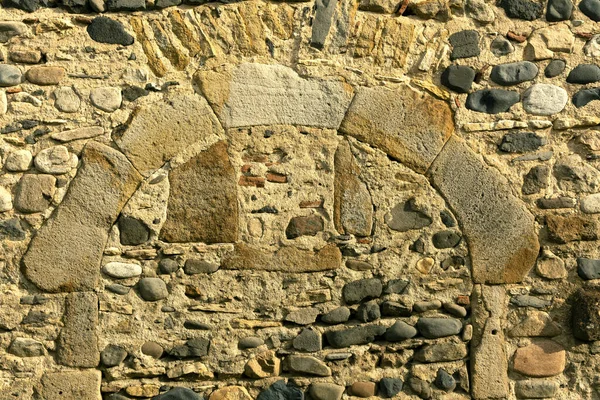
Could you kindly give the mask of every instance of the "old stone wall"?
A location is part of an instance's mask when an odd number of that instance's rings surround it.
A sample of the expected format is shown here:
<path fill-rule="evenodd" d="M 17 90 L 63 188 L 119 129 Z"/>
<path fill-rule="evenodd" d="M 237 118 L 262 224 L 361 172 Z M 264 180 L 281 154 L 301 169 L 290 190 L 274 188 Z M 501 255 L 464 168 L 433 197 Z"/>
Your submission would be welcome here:
<path fill-rule="evenodd" d="M 311 0 L 307 1 L 101 0 L 3 0 L 0 9 L 0 400 L 200 400 L 335 400 L 354 398 L 440 399 L 600 399 L 600 220 L 600 66 L 600 1 L 556 0 Z"/>

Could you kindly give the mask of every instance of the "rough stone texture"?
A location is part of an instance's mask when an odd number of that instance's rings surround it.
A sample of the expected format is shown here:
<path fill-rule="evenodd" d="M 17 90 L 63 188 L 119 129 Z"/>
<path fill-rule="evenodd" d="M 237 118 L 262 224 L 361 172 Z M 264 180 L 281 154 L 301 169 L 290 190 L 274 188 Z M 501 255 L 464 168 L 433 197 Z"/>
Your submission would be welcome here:
<path fill-rule="evenodd" d="M 98 323 L 98 297 L 93 293 L 87 292 L 69 293 L 65 300 L 65 312 L 63 318 L 63 327 L 60 333 L 57 343 L 57 352 L 56 354 L 57 362 L 63 365 L 74 367 L 85 367 L 92 368 L 97 366 L 100 360 L 100 353 L 98 347 L 97 327 Z"/>
<path fill-rule="evenodd" d="M 546 339 L 538 339 L 527 346 L 517 349 L 514 356 L 513 367 L 515 371 L 527 376 L 534 377 L 546 377 L 558 375 L 564 370 L 566 361 L 565 358 L 565 349 L 559 343 Z"/>
<path fill-rule="evenodd" d="M 454 130 L 451 110 L 446 103 L 435 99 L 426 94 L 415 91 L 406 87 L 394 90 L 381 87 L 377 88 L 364 88 L 358 91 L 353 100 L 340 128 L 342 132 L 368 143 L 384 151 L 389 155 L 420 173 L 425 172 L 442 149 Z"/>
<path fill-rule="evenodd" d="M 221 135 L 222 129 L 214 114 L 202 96 L 192 94 L 183 94 L 152 104 L 139 106 L 123 135 L 116 134 L 114 138 L 120 149 L 124 152 L 135 167 L 146 177 L 150 174 L 193 144 Z"/>
<path fill-rule="evenodd" d="M 600 291 L 581 289 L 573 295 L 572 302 L 572 321 L 573 335 L 578 339 L 586 341 L 594 341 L 600 339 L 600 332 L 597 327 L 600 326 L 600 316 L 596 311 L 600 303 Z"/>
<path fill-rule="evenodd" d="M 207 99 L 226 128 L 257 125 L 294 124 L 332 128 L 338 128 L 352 97 L 352 89 L 340 82 L 301 79 L 293 70 L 283 66 L 255 64 L 243 64 L 234 70 L 212 71 L 199 72 L 196 79 Z M 260 93 L 253 90 L 254 86 L 261 88 Z"/>
<path fill-rule="evenodd" d="M 25 174 L 20 180 L 15 197 L 14 207 L 18 210 L 25 213 L 32 213 L 41 212 L 47 209 L 50 203 L 55 191 L 56 178 L 52 175 L 32 174 Z"/>
<path fill-rule="evenodd" d="M 538 238 L 534 229 L 532 216 L 519 201 L 506 190 L 506 182 L 497 171 L 484 165 L 466 144 L 458 139 L 450 139 L 428 172 L 431 182 L 447 200 L 461 224 L 472 256 L 472 272 L 475 282 L 498 283 L 520 282 L 534 265 L 539 248 Z"/>
<path fill-rule="evenodd" d="M 39 395 L 46 400 L 75 400 L 80 399 L 99 400 L 103 399 L 100 393 L 101 379 L 101 371 L 95 370 L 85 370 L 83 371 L 49 372 L 44 374 L 41 380 L 38 391 Z"/>
<path fill-rule="evenodd" d="M 167 217 L 160 234 L 162 239 L 169 242 L 194 242 L 217 243 L 235 242 L 237 240 L 238 214 L 236 176 L 227 153 L 227 144 L 223 142 L 219 142 L 169 173 L 170 188 L 169 203 L 167 210 Z"/>
<path fill-rule="evenodd" d="M 23 259 L 24 271 L 28 279 L 41 289 L 50 292 L 68 292 L 94 289 L 98 281 L 102 253 L 108 237 L 108 231 L 116 219 L 121 209 L 137 187 L 141 178 L 124 156 L 111 148 L 91 141 L 83 151 L 82 166 L 70 186 L 66 196 L 53 215 L 37 233 L 33 239 Z M 74 249 L 72 243 L 78 243 Z"/>

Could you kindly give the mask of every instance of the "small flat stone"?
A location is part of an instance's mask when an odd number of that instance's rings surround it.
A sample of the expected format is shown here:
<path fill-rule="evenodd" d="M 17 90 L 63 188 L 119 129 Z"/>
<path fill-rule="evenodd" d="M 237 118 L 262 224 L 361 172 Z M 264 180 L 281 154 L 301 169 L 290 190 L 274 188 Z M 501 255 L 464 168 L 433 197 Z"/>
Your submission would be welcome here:
<path fill-rule="evenodd" d="M 53 175 L 35 174 L 24 174 L 20 180 L 15 194 L 14 203 L 14 207 L 18 210 L 24 213 L 29 213 L 44 212 L 49 206 L 56 189 L 56 179 Z"/>
<path fill-rule="evenodd" d="M 579 289 L 574 295 L 572 299 L 572 304 L 575 305 L 571 308 L 572 318 L 572 330 L 575 338 L 585 341 L 595 341 L 600 340 L 600 315 L 598 312 L 600 305 L 600 291 L 592 289 Z"/>
<path fill-rule="evenodd" d="M 399 320 L 386 330 L 385 335 L 385 340 L 392 342 L 396 342 L 412 338 L 418 334 L 417 329 L 403 321 Z"/>
<path fill-rule="evenodd" d="M 388 281 L 387 280 L 385 287 L 383 291 L 384 294 L 402 294 L 408 286 L 410 283 L 410 281 L 405 279 L 392 279 Z"/>
<path fill-rule="evenodd" d="M 596 193 L 598 194 L 593 194 L 589 195 L 582 199 L 580 203 L 580 207 L 581 211 L 585 213 L 590 214 L 600 213 L 600 194 Z"/>
<path fill-rule="evenodd" d="M 463 58 L 468 58 L 477 56 L 480 54 L 479 41 L 479 33 L 475 30 L 464 30 L 450 35 L 449 39 L 448 39 L 453 48 L 450 58 L 452 60 Z"/>
<path fill-rule="evenodd" d="M 70 87 L 61 87 L 52 92 L 55 99 L 54 106 L 60 111 L 68 113 L 74 113 L 78 111 L 81 105 L 81 101 L 79 97 L 75 91 Z M 99 127 L 99 129 L 103 129 Z"/>
<path fill-rule="evenodd" d="M 267 351 L 256 356 L 247 362 L 244 368 L 244 374 L 251 378 L 258 379 L 270 377 L 279 375 L 281 371 L 281 360 L 276 356 L 274 351 Z"/>
<path fill-rule="evenodd" d="M 546 84 L 535 84 L 525 91 L 522 101 L 524 110 L 528 113 L 536 115 L 551 115 L 556 114 L 562 111 L 566 105 L 569 99 L 567 92 L 562 88 L 554 85 Z"/>
<path fill-rule="evenodd" d="M 345 390 L 345 387 L 331 383 L 319 382 L 315 382 L 310 385 L 309 389 L 309 393 L 311 397 L 315 400 L 341 400 L 343 394 Z"/>
<path fill-rule="evenodd" d="M 600 81 L 600 67 L 594 64 L 580 64 L 569 72 L 566 80 L 568 83 L 579 84 L 585 84 L 592 83 Z"/>
<path fill-rule="evenodd" d="M 342 290 L 342 295 L 346 304 L 356 304 L 366 299 L 370 299 L 377 298 L 381 295 L 383 288 L 381 281 L 376 278 L 371 278 L 367 279 L 363 279 L 347 283 Z"/>
<path fill-rule="evenodd" d="M 292 344 L 295 349 L 300 351 L 313 352 L 320 351 L 322 348 L 322 339 L 320 334 L 311 329 L 303 329 L 301 333 L 293 339 Z"/>
<path fill-rule="evenodd" d="M 515 393 L 518 398 L 527 399 L 539 399 L 554 398 L 559 388 L 559 382 L 548 380 L 538 380 L 518 380 L 515 384 Z"/>
<path fill-rule="evenodd" d="M 426 338 L 431 339 L 439 338 L 459 334 L 462 328 L 462 324 L 459 320 L 451 318 L 419 318 L 416 326 L 418 331 Z"/>
<path fill-rule="evenodd" d="M 151 341 L 147 341 L 142 345 L 141 350 L 142 353 L 156 359 L 159 359 L 162 355 L 164 351 L 163 347 L 157 343 Z"/>
<path fill-rule="evenodd" d="M 460 318 L 465 318 L 467 314 L 467 310 L 463 307 L 455 303 L 449 302 L 444 302 L 443 305 L 444 310 L 453 315 Z"/>
<path fill-rule="evenodd" d="M 65 72 L 64 68 L 60 67 L 48 66 L 31 67 L 26 73 L 26 79 L 30 82 L 39 85 L 47 86 L 48 85 L 56 85 L 60 83 L 65 76 Z"/>
<path fill-rule="evenodd" d="M 445 342 L 439 342 L 437 343 L 431 343 L 424 346 L 415 352 L 414 357 L 416 361 L 429 363 L 446 362 L 461 360 L 467 357 L 468 351 L 465 343 Z"/>
<path fill-rule="evenodd" d="M 364 325 L 342 330 L 326 332 L 326 337 L 329 344 L 335 348 L 342 348 L 357 345 L 370 343 L 375 340 L 376 337 L 383 335 L 386 331 L 386 327 L 377 325 Z"/>
<path fill-rule="evenodd" d="M 551 301 L 547 301 L 534 296 L 526 295 L 518 295 L 511 298 L 510 303 L 516 305 L 514 306 L 522 307 L 545 308 L 551 305 Z"/>
<path fill-rule="evenodd" d="M 158 278 L 142 278 L 138 284 L 138 288 L 141 296 L 144 300 L 149 301 L 156 301 L 164 299 L 168 296 L 168 292 L 167 287 L 165 283 L 162 279 Z"/>
<path fill-rule="evenodd" d="M 392 317 L 409 317 L 412 313 L 412 305 L 403 304 L 398 302 L 390 301 L 386 301 L 382 303 L 381 308 L 382 315 Z"/>
<path fill-rule="evenodd" d="M 34 50 L 23 48 L 14 48 L 9 51 L 9 56 L 8 58 L 12 61 L 16 63 L 31 64 L 37 64 L 41 62 L 42 58 L 42 53 L 38 50 Z"/>
<path fill-rule="evenodd" d="M 476 72 L 473 68 L 467 66 L 455 65 L 449 65 L 441 75 L 441 81 L 443 85 L 458 93 L 468 93 L 475 78 Z"/>
<path fill-rule="evenodd" d="M 238 347 L 241 349 L 249 349 L 258 347 L 264 344 L 264 340 L 258 337 L 254 336 L 248 336 L 250 337 L 245 337 L 240 339 L 238 342 Z"/>
<path fill-rule="evenodd" d="M 210 262 L 200 259 L 187 259 L 184 265 L 184 272 L 189 275 L 202 274 L 211 274 L 215 272 L 219 269 L 219 265 L 216 263 Z"/>
<path fill-rule="evenodd" d="M 351 395 L 364 398 L 375 396 L 377 388 L 376 382 L 370 382 L 358 381 L 360 382 L 355 382 L 350 386 L 349 390 Z"/>
<path fill-rule="evenodd" d="M 349 308 L 344 306 L 336 308 L 321 316 L 321 321 L 331 325 L 339 324 L 348 321 L 350 317 L 351 313 Z"/>
<path fill-rule="evenodd" d="M 357 310 L 356 315 L 355 314 L 356 319 L 362 322 L 371 322 L 376 320 L 381 317 L 380 307 L 376 301 L 370 301 L 360 305 Z"/>
<path fill-rule="evenodd" d="M 309 308 L 303 308 L 290 312 L 286 315 L 285 320 L 291 322 L 295 323 L 299 325 L 308 325 L 314 323 L 316 319 L 319 314 L 319 310 L 315 308 Z"/>
<path fill-rule="evenodd" d="M 11 343 L 7 349 L 8 353 L 15 355 L 19 357 L 37 357 L 45 355 L 45 349 L 42 343 L 38 341 L 32 339 L 26 338 L 15 338 Z"/>
<path fill-rule="evenodd" d="M 315 236 L 324 229 L 324 222 L 321 216 L 316 215 L 307 216 L 293 217 L 290 221 L 286 229 L 286 237 L 289 239 L 294 239 L 303 236 Z"/>
<path fill-rule="evenodd" d="M 515 153 L 520 153 L 537 150 L 540 147 L 546 144 L 546 138 L 539 136 L 532 132 L 516 132 L 504 135 L 501 144 L 499 145 L 499 149 L 504 152 Z"/>
<path fill-rule="evenodd" d="M 555 209 L 574 208 L 576 204 L 576 200 L 573 198 L 565 196 L 554 198 L 541 198 L 537 200 L 537 206 L 542 209 Z"/>
<path fill-rule="evenodd" d="M 514 357 L 513 366 L 513 370 L 526 376 L 537 377 L 548 377 L 560 374 L 565 370 L 566 354 L 564 347 L 556 342 L 546 339 L 539 339 L 534 341 L 530 345 L 516 349 Z"/>
<path fill-rule="evenodd" d="M 454 231 L 448 230 L 447 231 L 443 231 L 435 233 L 432 238 L 432 242 L 434 246 L 439 249 L 451 248 L 455 247 L 460 243 L 461 239 L 461 235 Z"/>
<path fill-rule="evenodd" d="M 91 127 L 86 127 L 63 131 L 50 134 L 51 138 L 60 142 L 69 142 L 75 140 L 87 139 L 91 138 L 96 137 L 104 133 L 104 128 L 97 126 L 89 126 Z"/>
<path fill-rule="evenodd" d="M 119 294 L 120 295 L 124 295 L 128 293 L 131 289 L 132 288 L 119 284 L 110 284 L 105 286 L 106 287 L 104 288 L 113 293 Z"/>
<path fill-rule="evenodd" d="M 573 4 L 571 0 L 549 0 L 547 5 L 546 16 L 546 20 L 550 22 L 554 22 L 570 20 L 572 14 L 573 8 Z"/>
<path fill-rule="evenodd" d="M 71 155 L 66 147 L 61 145 L 58 145 L 42 150 L 35 156 L 34 161 L 35 166 L 40 172 L 51 174 L 63 174 L 69 172 L 76 164 L 77 156 Z"/>
<path fill-rule="evenodd" d="M 515 18 L 530 21 L 532 21 L 541 17 L 543 12 L 543 8 L 542 4 L 533 1 L 527 0 L 501 0 L 500 5 L 505 11 L 507 16 L 511 18 Z"/>
<path fill-rule="evenodd" d="M 169 390 L 165 393 L 157 396 L 152 397 L 151 400 L 201 400 L 202 397 L 190 389 L 182 387 L 176 387 Z M 141 397 L 147 397 L 142 395 Z"/>
<path fill-rule="evenodd" d="M 416 208 L 414 199 L 409 199 L 409 200 L 396 204 L 385 217 L 386 224 L 393 230 L 401 232 L 405 232 L 411 230 L 417 230 L 430 225 L 433 219 Z"/>
<path fill-rule="evenodd" d="M 22 79 L 22 74 L 19 68 L 15 66 L 11 65 L 4 64 L 0 64 L 0 87 L 6 87 L 15 86 L 20 84 Z"/>
<path fill-rule="evenodd" d="M 513 53 L 515 49 L 512 43 L 502 35 L 498 35 L 492 42 L 490 45 L 490 51 L 497 57 L 501 57 Z"/>
<path fill-rule="evenodd" d="M 114 87 L 100 87 L 92 90 L 90 94 L 90 100 L 93 105 L 97 108 L 103 111 L 108 112 L 113 112 L 121 107 L 122 99 L 121 89 Z"/>
<path fill-rule="evenodd" d="M 395 396 L 402 391 L 402 388 L 404 383 L 401 379 L 393 378 L 386 377 L 381 379 L 378 384 L 378 396 L 385 398 L 391 398 Z"/>
<path fill-rule="evenodd" d="M 596 22 L 600 21 L 600 0 L 584 0 L 579 3 L 579 8 L 584 15 Z"/>
<path fill-rule="evenodd" d="M 159 263 L 159 269 L 160 273 L 165 274 L 169 274 L 175 272 L 180 268 L 179 264 L 176 260 L 166 258 L 168 259 L 162 259 Z"/>
<path fill-rule="evenodd" d="M 560 59 L 553 59 L 547 66 L 544 71 L 545 76 L 548 78 L 552 78 L 558 76 L 563 73 L 566 67 L 566 63 L 564 60 Z M 571 1 L 569 0 L 565 0 L 569 2 Z M 559 0 L 557 1 L 561 1 L 563 0 Z"/>
<path fill-rule="evenodd" d="M 596 100 L 600 100 L 600 88 L 591 88 L 587 89 L 582 89 L 573 95 L 572 103 L 578 108 L 585 106 L 591 102 Z"/>
<path fill-rule="evenodd" d="M 126 32 L 122 24 L 118 21 L 102 16 L 94 18 L 87 28 L 88 35 L 95 41 L 101 43 L 116 44 L 127 46 L 131 45 L 135 42 L 133 36 Z"/>
<path fill-rule="evenodd" d="M 100 357 L 102 364 L 107 367 L 112 367 L 120 365 L 124 361 L 128 354 L 126 350 L 120 346 L 114 345 L 109 345 L 101 352 Z"/>
<path fill-rule="evenodd" d="M 292 383 L 291 382 L 286 385 L 285 380 L 281 380 L 274 383 L 265 390 L 260 393 L 256 399 L 257 400 L 304 400 L 304 395 L 303 391 Z"/>
<path fill-rule="evenodd" d="M 287 367 L 290 371 L 298 373 L 324 377 L 327 376 L 331 376 L 331 369 L 323 362 L 314 357 L 309 356 L 297 355 L 291 355 L 285 358 L 285 363 Z"/>
<path fill-rule="evenodd" d="M 531 168 L 527 174 L 523 178 L 522 194 L 527 195 L 536 194 L 547 187 L 549 183 L 550 173 L 550 167 L 543 165 L 539 165 Z"/>
<path fill-rule="evenodd" d="M 413 310 L 416 312 L 421 313 L 429 311 L 438 309 L 442 307 L 442 302 L 438 300 L 434 300 L 430 301 L 424 301 L 416 302 L 413 306 Z"/>
<path fill-rule="evenodd" d="M 7 171 L 14 172 L 22 172 L 27 171 L 30 167 L 32 163 L 33 157 L 30 151 L 25 149 L 21 150 L 16 150 L 9 153 L 7 157 L 5 162 L 4 167 Z"/>
<path fill-rule="evenodd" d="M 483 89 L 469 94 L 465 104 L 468 109 L 479 112 L 491 114 L 496 114 L 509 111 L 510 108 L 520 100 L 520 97 L 518 92 L 499 89 Z"/>
<path fill-rule="evenodd" d="M 140 265 L 132 263 L 114 262 L 110 262 L 105 264 L 102 270 L 105 274 L 111 277 L 119 279 L 124 279 L 138 276 L 142 274 L 142 269 Z"/>
<path fill-rule="evenodd" d="M 505 86 L 515 85 L 527 81 L 533 80 L 538 75 L 538 68 L 536 64 L 528 61 L 523 61 L 519 62 L 515 62 L 497 65 L 493 67 L 489 78 L 494 82 L 500 85 Z"/>

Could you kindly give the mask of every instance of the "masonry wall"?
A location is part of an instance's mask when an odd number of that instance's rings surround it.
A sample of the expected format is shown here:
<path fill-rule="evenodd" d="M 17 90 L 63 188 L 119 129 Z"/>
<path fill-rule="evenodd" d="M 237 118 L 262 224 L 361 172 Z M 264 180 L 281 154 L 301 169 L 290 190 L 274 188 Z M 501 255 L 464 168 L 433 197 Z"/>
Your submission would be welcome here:
<path fill-rule="evenodd" d="M 598 399 L 600 320 L 599 187 L 600 57 L 600 4 L 596 0 L 539 2 L 528 0 L 420 0 L 186 2 L 175 0 L 3 0 L 0 11 L 0 400 L 53 400 L 150 399 L 161 400 L 335 400 L 354 398 L 440 399 Z"/>

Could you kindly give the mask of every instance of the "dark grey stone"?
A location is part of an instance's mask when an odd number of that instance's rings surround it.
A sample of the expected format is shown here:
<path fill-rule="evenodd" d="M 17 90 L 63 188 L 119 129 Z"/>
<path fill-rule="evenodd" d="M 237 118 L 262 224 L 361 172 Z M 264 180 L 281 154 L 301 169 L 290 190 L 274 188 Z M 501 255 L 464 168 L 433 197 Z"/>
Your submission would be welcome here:
<path fill-rule="evenodd" d="M 399 320 L 387 329 L 384 336 L 385 340 L 392 342 L 396 342 L 412 338 L 417 335 L 418 332 L 416 328 L 404 322 Z"/>
<path fill-rule="evenodd" d="M 354 345 L 365 344 L 373 342 L 377 336 L 381 336 L 386 332 L 386 328 L 384 326 L 374 325 L 364 325 L 347 329 L 335 331 L 330 331 L 326 332 L 326 336 L 327 340 L 332 347 L 337 348 L 349 347 L 349 346 Z"/>
<path fill-rule="evenodd" d="M 443 270 L 445 271 L 451 268 L 457 269 L 465 265 L 465 259 L 461 256 L 454 255 L 444 259 L 440 265 Z"/>
<path fill-rule="evenodd" d="M 238 342 L 238 347 L 241 349 L 246 349 L 255 348 L 260 346 L 264 344 L 264 340 L 258 337 L 254 336 L 248 336 L 250 337 L 241 338 Z"/>
<path fill-rule="evenodd" d="M 122 90 L 122 94 L 124 99 L 130 102 L 132 102 L 141 97 L 149 95 L 149 91 L 141 87 L 135 86 L 128 86 Z"/>
<path fill-rule="evenodd" d="M 522 61 L 518 62 L 514 62 L 497 65 L 493 67 L 489 78 L 494 82 L 500 85 L 505 86 L 515 85 L 527 81 L 533 80 L 538 75 L 538 69 L 537 65 L 529 61 Z"/>
<path fill-rule="evenodd" d="M 18 218 L 11 218 L 11 219 L 0 221 L 0 240 L 20 241 L 26 239 L 26 232 Z"/>
<path fill-rule="evenodd" d="M 466 108 L 475 111 L 491 114 L 496 114 L 506 112 L 515 104 L 520 100 L 519 92 L 500 89 L 484 89 L 469 94 L 466 101 Z"/>
<path fill-rule="evenodd" d="M 304 393 L 299 388 L 295 386 L 290 383 L 286 385 L 285 380 L 281 380 L 274 383 L 265 390 L 258 395 L 256 400 L 304 400 Z"/>
<path fill-rule="evenodd" d="M 106 3 L 107 10 L 112 11 L 133 11 L 142 10 L 146 9 L 146 5 L 145 0 L 107 0 Z"/>
<path fill-rule="evenodd" d="M 42 7 L 48 7 L 48 0 L 4 0 L 2 4 L 4 8 L 17 8 L 29 12 L 33 12 Z"/>
<path fill-rule="evenodd" d="M 402 304 L 398 302 L 390 301 L 386 301 L 382 303 L 381 308 L 382 315 L 390 317 L 409 317 L 412 312 L 412 306 Z"/>
<path fill-rule="evenodd" d="M 563 196 L 555 198 L 541 198 L 536 201 L 537 206 L 542 209 L 554 209 L 573 208 L 575 204 L 574 198 Z"/>
<path fill-rule="evenodd" d="M 175 272 L 179 269 L 179 264 L 176 260 L 167 258 L 163 259 L 159 262 L 159 272 L 163 274 L 169 274 Z"/>
<path fill-rule="evenodd" d="M 600 88 L 591 88 L 587 89 L 583 89 L 574 94 L 572 100 L 573 104 L 578 108 L 582 107 L 595 100 L 600 100 Z"/>
<path fill-rule="evenodd" d="M 331 325 L 338 324 L 345 322 L 349 319 L 351 314 L 350 309 L 344 306 L 336 308 L 321 316 L 321 321 Z"/>
<path fill-rule="evenodd" d="M 435 247 L 439 249 L 450 248 L 456 247 L 459 243 L 461 239 L 461 235 L 455 232 L 450 230 L 445 230 L 447 231 L 443 231 L 435 233 L 432 238 L 432 242 Z"/>
<path fill-rule="evenodd" d="M 171 389 L 165 393 L 157 396 L 152 397 L 152 400 L 201 400 L 201 396 L 196 393 L 190 389 L 181 387 L 177 387 Z"/>
<path fill-rule="evenodd" d="M 547 78 L 552 78 L 562 74 L 566 67 L 566 61 L 561 59 L 553 59 L 548 65 L 545 69 L 544 73 Z"/>
<path fill-rule="evenodd" d="M 386 377 L 387 378 L 383 378 L 379 381 L 378 388 L 378 396 L 385 398 L 392 398 L 402 390 L 403 385 L 403 381 L 399 379 Z"/>
<path fill-rule="evenodd" d="M 475 78 L 476 72 L 473 68 L 467 66 L 455 65 L 449 65 L 444 71 L 441 76 L 441 84 L 458 93 L 468 93 Z"/>
<path fill-rule="evenodd" d="M 388 215 L 386 215 L 385 220 L 386 224 L 393 230 L 401 232 L 412 230 L 420 229 L 429 225 L 432 223 L 432 219 L 427 215 L 415 208 L 415 199 L 410 199 L 406 201 L 399 203 L 393 207 Z"/>
<path fill-rule="evenodd" d="M 188 259 L 185 263 L 184 268 L 184 272 L 189 275 L 202 274 L 210 274 L 215 272 L 219 269 L 219 265 L 214 263 L 209 262 L 201 259 Z"/>
<path fill-rule="evenodd" d="M 330 0 L 316 0 L 314 5 L 315 9 L 315 15 L 312 24 L 311 46 L 322 50 L 331 26 L 333 15 L 336 9 L 337 2 Z"/>
<path fill-rule="evenodd" d="M 405 279 L 392 279 L 388 281 L 387 282 L 383 291 L 384 294 L 402 294 L 410 283 L 410 281 Z"/>
<path fill-rule="evenodd" d="M 432 391 L 431 387 L 429 383 L 413 375 L 409 380 L 409 386 L 420 398 L 425 399 L 431 399 L 432 395 Z"/>
<path fill-rule="evenodd" d="M 516 306 L 521 307 L 545 308 L 551 305 L 551 302 L 539 298 L 534 296 L 526 295 L 518 295 L 510 298 L 510 303 Z"/>
<path fill-rule="evenodd" d="M 520 153 L 533 151 L 546 144 L 546 139 L 532 132 L 515 132 L 504 135 L 504 136 L 500 145 L 499 144 L 499 149 L 504 152 L 515 153 Z"/>
<path fill-rule="evenodd" d="M 571 17 L 573 9 L 573 4 L 571 0 L 549 0 L 547 6 L 546 16 L 546 20 L 550 22 L 555 22 L 569 20 Z"/>
<path fill-rule="evenodd" d="M 104 287 L 111 292 L 121 295 L 125 295 L 125 294 L 129 293 L 130 289 L 131 288 L 120 284 L 113 283 L 115 284 L 110 284 Z"/>
<path fill-rule="evenodd" d="M 524 180 L 522 188 L 522 193 L 525 195 L 538 194 L 542 189 L 546 188 L 549 182 L 550 172 L 550 168 L 545 165 L 539 165 L 531 168 L 529 172 L 524 176 Z"/>
<path fill-rule="evenodd" d="M 595 82 L 600 81 L 600 69 L 597 65 L 593 64 L 580 64 L 572 70 L 567 77 L 566 81 L 569 83 L 582 84 L 586 84 Z"/>
<path fill-rule="evenodd" d="M 115 345 L 108 345 L 100 354 L 101 361 L 104 366 L 108 367 L 112 367 L 117 366 L 123 362 L 128 355 L 127 351 L 123 348 L 119 346 Z"/>
<path fill-rule="evenodd" d="M 186 358 L 199 357 L 206 356 L 209 350 L 210 342 L 208 339 L 200 338 L 188 340 L 184 345 L 177 346 L 170 350 L 168 354 L 173 357 L 181 359 Z"/>
<path fill-rule="evenodd" d="M 462 324 L 458 319 L 450 318 L 441 318 L 431 317 L 429 318 L 419 318 L 416 327 L 420 334 L 426 338 L 432 339 L 450 336 L 459 334 L 462 328 Z"/>
<path fill-rule="evenodd" d="M 100 17 L 96 17 L 87 28 L 87 31 L 89 35 L 93 40 L 101 43 L 118 44 L 125 46 L 131 45 L 135 42 L 133 36 L 126 32 L 123 25 L 118 21 L 102 16 Z"/>
<path fill-rule="evenodd" d="M 163 8 L 180 5 L 182 2 L 182 0 L 157 0 L 154 5 L 155 5 L 156 8 Z"/>
<path fill-rule="evenodd" d="M 511 42 L 502 35 L 498 35 L 492 42 L 490 46 L 490 51 L 497 57 L 499 57 L 513 53 L 515 49 Z"/>
<path fill-rule="evenodd" d="M 322 348 L 322 339 L 320 334 L 309 328 L 305 328 L 297 337 L 293 339 L 292 344 L 295 349 L 300 351 L 313 352 L 320 351 Z"/>
<path fill-rule="evenodd" d="M 76 13 L 83 13 L 87 12 L 91 9 L 87 0 L 59 0 L 63 7 L 64 7 L 71 12 Z"/>
<path fill-rule="evenodd" d="M 416 241 L 412 243 L 409 247 L 410 250 L 418 253 L 423 254 L 425 253 L 425 243 L 423 238 L 421 237 L 416 240 Z"/>
<path fill-rule="evenodd" d="M 357 310 L 356 315 L 356 319 L 362 322 L 371 322 L 376 320 L 380 318 L 381 316 L 380 308 L 376 301 L 370 301 L 360 305 Z"/>
<path fill-rule="evenodd" d="M 363 279 L 347 283 L 342 290 L 342 295 L 346 304 L 356 304 L 368 299 L 378 298 L 382 293 L 383 288 L 380 280 L 376 278 L 370 278 L 368 279 Z"/>
<path fill-rule="evenodd" d="M 141 296 L 144 300 L 149 301 L 157 301 L 166 298 L 168 295 L 168 291 L 165 282 L 158 278 L 142 278 L 138 283 L 138 289 Z"/>
<path fill-rule="evenodd" d="M 600 260 L 579 257 L 581 258 L 577 258 L 578 274 L 582 279 L 587 280 L 600 279 Z"/>
<path fill-rule="evenodd" d="M 434 383 L 437 387 L 445 391 L 449 392 L 453 391 L 456 387 L 456 381 L 453 376 L 448 373 L 443 369 L 440 368 L 437 373 Z"/>
<path fill-rule="evenodd" d="M 541 17 L 543 12 L 543 8 L 542 4 L 533 1 L 527 0 L 501 0 L 499 5 L 504 9 L 507 16 L 511 18 L 515 18 L 520 19 L 531 21 L 537 19 Z"/>
<path fill-rule="evenodd" d="M 134 246 L 142 244 L 148 241 L 150 236 L 150 231 L 146 225 L 141 221 L 135 218 L 121 215 L 119 218 L 118 223 L 120 234 L 120 241 L 122 245 L 130 245 Z"/>
<path fill-rule="evenodd" d="M 591 19 L 596 22 L 600 22 L 600 0 L 584 0 L 579 3 L 579 8 L 582 12 L 585 15 Z"/>
<path fill-rule="evenodd" d="M 191 320 L 186 320 L 184 323 L 184 328 L 192 330 L 211 330 L 212 326 L 208 324 L 202 322 Z"/>
<path fill-rule="evenodd" d="M 457 223 L 454 217 L 450 211 L 448 210 L 444 210 L 440 211 L 440 218 L 443 224 L 447 227 L 454 227 L 458 224 Z"/>
<path fill-rule="evenodd" d="M 453 48 L 450 58 L 452 60 L 462 58 L 466 58 L 478 56 L 480 54 L 479 43 L 479 33 L 474 30 L 462 30 L 464 31 L 456 32 L 449 37 L 449 41 Z"/>

